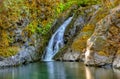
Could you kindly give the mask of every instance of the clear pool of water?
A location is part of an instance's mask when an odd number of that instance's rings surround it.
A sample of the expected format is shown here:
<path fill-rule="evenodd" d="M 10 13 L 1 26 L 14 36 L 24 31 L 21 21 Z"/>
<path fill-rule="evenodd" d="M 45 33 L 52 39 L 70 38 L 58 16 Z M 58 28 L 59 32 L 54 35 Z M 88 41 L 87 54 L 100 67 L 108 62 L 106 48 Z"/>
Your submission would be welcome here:
<path fill-rule="evenodd" d="M 33 63 L 17 67 L 13 67 L 9 68 L 0 69 L 0 79 L 120 79 L 120 72 L 119 70 L 110 68 L 108 69 L 103 68 L 89 67 L 84 66 L 84 64 L 79 62 L 57 62 L 53 61 L 55 62 L 41 62 Z"/>

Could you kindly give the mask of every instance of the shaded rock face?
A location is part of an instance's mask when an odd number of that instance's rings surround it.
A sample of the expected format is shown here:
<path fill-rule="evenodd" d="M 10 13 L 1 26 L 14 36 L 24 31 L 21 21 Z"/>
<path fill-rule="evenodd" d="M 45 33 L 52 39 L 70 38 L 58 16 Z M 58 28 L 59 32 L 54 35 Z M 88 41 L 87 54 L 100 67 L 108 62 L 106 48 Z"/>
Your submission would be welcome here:
<path fill-rule="evenodd" d="M 87 41 L 87 46 L 85 54 L 85 64 L 88 65 L 92 65 L 99 66 L 107 64 L 113 63 L 113 66 L 118 67 L 120 67 L 119 65 L 115 65 L 117 64 L 116 62 L 120 63 L 119 62 L 118 59 L 119 59 L 119 55 L 117 59 L 116 57 L 117 55 L 117 54 L 120 49 L 120 25 L 119 27 L 120 23 L 120 6 L 117 7 L 111 10 L 109 15 L 108 15 L 97 23 L 96 26 L 95 30 L 93 34 Z M 115 57 L 115 61 L 114 59 Z"/>

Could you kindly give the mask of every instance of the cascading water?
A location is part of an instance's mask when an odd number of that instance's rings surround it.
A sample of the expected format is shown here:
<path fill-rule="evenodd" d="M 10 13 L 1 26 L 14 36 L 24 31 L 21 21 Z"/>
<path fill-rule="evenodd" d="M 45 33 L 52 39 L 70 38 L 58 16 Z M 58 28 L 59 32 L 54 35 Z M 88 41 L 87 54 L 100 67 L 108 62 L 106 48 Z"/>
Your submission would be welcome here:
<path fill-rule="evenodd" d="M 46 48 L 45 52 L 44 50 L 43 61 L 54 61 L 52 60 L 53 56 L 59 51 L 60 47 L 61 49 L 64 45 L 64 40 L 63 36 L 64 38 L 64 33 L 66 28 L 71 21 L 72 19 L 72 17 L 69 17 L 57 30 L 52 36 L 47 47 Z"/>

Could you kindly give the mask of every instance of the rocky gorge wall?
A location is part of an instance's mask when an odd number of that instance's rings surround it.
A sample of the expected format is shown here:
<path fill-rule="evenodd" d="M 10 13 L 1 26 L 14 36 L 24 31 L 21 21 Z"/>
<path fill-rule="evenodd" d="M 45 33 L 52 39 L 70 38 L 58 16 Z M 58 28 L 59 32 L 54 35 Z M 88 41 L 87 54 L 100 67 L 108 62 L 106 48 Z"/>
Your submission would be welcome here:
<path fill-rule="evenodd" d="M 75 52 L 78 52 L 78 54 L 81 54 L 77 51 L 74 51 L 74 50 L 74 46 L 71 45 L 73 45 L 73 44 L 75 40 L 75 39 L 79 38 L 79 35 L 82 29 L 85 29 L 83 27 L 88 23 L 90 18 L 91 18 L 93 12 L 97 10 L 99 7 L 100 6 L 95 6 L 97 5 L 94 6 L 90 7 L 92 6 L 84 7 L 79 7 L 74 14 L 73 20 L 72 21 L 66 29 L 65 36 L 64 34 L 65 41 L 65 45 L 58 53 L 54 58 L 56 60 L 66 60 L 64 61 L 69 60 L 70 60 L 69 57 L 70 59 L 69 55 L 71 54 L 75 54 L 74 53 L 70 53 L 66 54 L 67 50 L 69 52 L 73 52 L 71 51 Z M 80 47 L 82 45 L 75 45 L 76 48 L 77 46 Z M 65 58 L 63 58 L 64 56 L 65 53 L 66 55 Z M 78 50 L 82 50 L 79 48 L 78 48 Z M 73 48 L 70 47 L 72 46 L 73 47 Z M 78 42 L 77 44 L 79 44 Z"/>
<path fill-rule="evenodd" d="M 120 53 L 120 7 L 119 5 L 112 9 L 106 9 L 108 8 L 102 9 L 98 6 L 94 6 L 94 8 L 98 8 L 96 10 L 94 9 L 94 12 L 91 11 L 91 6 L 90 9 L 89 9 L 84 10 L 88 12 L 87 16 L 87 18 L 89 17 L 88 21 L 86 21 L 88 20 L 84 17 L 85 19 L 81 21 L 80 18 L 78 22 L 81 25 L 77 25 L 81 27 L 81 26 L 84 27 L 80 29 L 78 34 L 76 35 L 74 39 L 72 39 L 71 43 L 67 45 L 69 46 L 64 47 L 60 53 L 62 52 L 62 54 L 59 54 L 58 52 L 58 56 L 55 57 L 56 60 L 67 61 L 84 61 L 86 65 L 95 66 L 103 66 L 110 65 L 114 67 L 115 68 L 120 68 L 119 60 L 120 58 L 119 51 Z M 74 22 L 74 25 L 71 26 L 73 26 L 78 23 Z M 79 14 L 83 17 L 83 15 Z M 85 11 L 83 10 L 82 10 L 83 12 Z M 90 10 L 91 13 L 89 13 Z M 71 35 L 73 34 L 68 34 Z"/>
<path fill-rule="evenodd" d="M 51 36 L 57 29 L 68 17 L 73 16 L 73 20 L 72 21 L 66 29 L 64 36 L 64 40 L 65 46 L 56 54 L 54 58 L 55 60 L 66 61 L 84 61 L 86 65 L 99 66 L 111 65 L 116 68 L 120 68 L 120 20 L 120 6 L 118 5 L 117 7 L 111 8 L 104 8 L 100 5 L 85 6 L 81 7 L 81 6 L 74 5 L 68 10 L 67 10 L 60 15 L 58 19 L 55 20 L 50 30 L 43 36 L 37 31 L 33 33 L 31 32 L 35 30 L 33 30 L 26 28 L 30 23 L 30 19 L 27 17 L 23 18 L 19 20 L 15 23 L 15 28 L 12 28 L 11 27 L 13 36 L 12 36 L 14 40 L 10 43 L 12 47 L 13 46 L 17 46 L 15 55 L 11 56 L 7 58 L 0 57 L 0 67 L 16 66 L 17 65 L 23 64 L 40 60 L 42 55 L 44 52 L 45 48 L 47 45 Z M 35 27 L 41 28 L 39 25 Z M 14 51 L 9 50 L 12 52 Z M 27 31 L 30 30 L 32 31 Z M 3 45 L 2 43 L 1 46 Z"/>
<path fill-rule="evenodd" d="M 119 68 L 119 62 L 116 63 L 116 58 L 118 58 L 120 47 L 119 49 L 120 45 L 120 27 L 119 29 L 120 25 L 120 6 L 117 6 L 117 7 L 109 11 L 111 12 L 104 18 L 99 21 L 96 25 L 95 31 L 94 32 L 91 37 L 87 40 L 87 46 L 85 54 L 85 64 L 90 65 L 99 65 L 97 66 L 108 64 L 113 64 L 113 67 Z"/>
<path fill-rule="evenodd" d="M 78 6 L 74 6 L 70 8 L 70 9 L 63 13 L 65 15 L 60 15 L 54 22 L 51 27 L 46 34 L 43 35 L 37 31 L 33 33 L 32 34 L 29 30 L 29 28 L 27 28 L 30 22 L 30 20 L 31 19 L 27 18 L 22 19 L 16 23 L 16 29 L 11 31 L 13 32 L 12 33 L 15 35 L 13 39 L 12 46 L 15 46 L 19 48 L 18 52 L 16 49 L 12 49 L 15 50 L 16 50 L 16 51 L 15 55 L 10 56 L 5 58 L 1 56 L 0 59 L 0 67 L 4 67 L 15 66 L 28 63 L 38 61 L 40 61 L 44 52 L 45 49 L 52 35 L 67 18 L 73 15 L 72 13 L 74 9 L 75 10 L 77 7 Z M 41 28 L 43 27 L 39 27 L 37 28 Z"/>

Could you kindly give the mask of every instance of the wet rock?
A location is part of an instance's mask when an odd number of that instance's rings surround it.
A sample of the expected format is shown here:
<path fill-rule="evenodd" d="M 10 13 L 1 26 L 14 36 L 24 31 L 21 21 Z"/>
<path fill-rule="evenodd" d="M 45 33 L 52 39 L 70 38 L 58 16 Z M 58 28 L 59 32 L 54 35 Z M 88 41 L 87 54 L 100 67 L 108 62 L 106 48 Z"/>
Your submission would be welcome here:
<path fill-rule="evenodd" d="M 93 57 L 95 59 L 92 59 L 92 56 L 89 60 L 85 60 L 85 64 L 88 65 L 103 66 L 107 66 L 105 65 L 110 64 L 112 63 L 112 58 L 114 57 L 111 56 L 109 57 L 98 55 L 96 52 Z"/>
<path fill-rule="evenodd" d="M 4 60 L 5 58 L 0 56 L 0 61 Z"/>
<path fill-rule="evenodd" d="M 116 68 L 120 69 L 120 55 L 119 55 L 117 56 L 116 56 L 113 62 L 113 67 Z"/>
<path fill-rule="evenodd" d="M 40 54 L 36 52 L 36 48 L 32 46 L 28 46 L 27 48 L 22 48 L 20 52 L 14 56 L 7 58 L 2 61 L 0 61 L 0 68 L 3 67 L 15 66 L 18 65 L 27 63 L 35 61 L 40 59 L 39 55 Z"/>
<path fill-rule="evenodd" d="M 75 52 L 68 50 L 63 56 L 63 61 L 80 61 L 80 53 L 79 52 Z"/>

